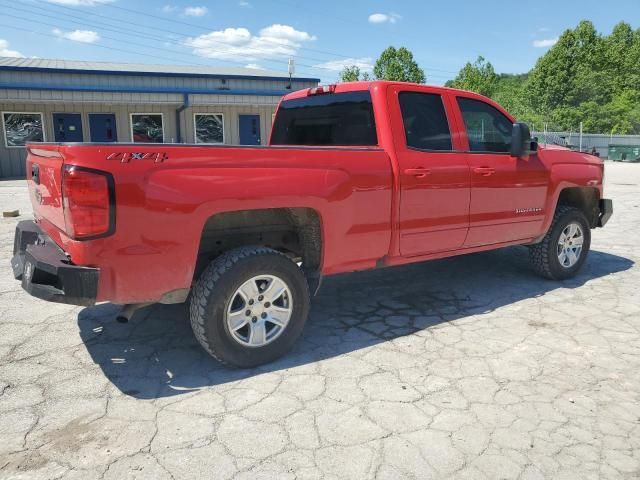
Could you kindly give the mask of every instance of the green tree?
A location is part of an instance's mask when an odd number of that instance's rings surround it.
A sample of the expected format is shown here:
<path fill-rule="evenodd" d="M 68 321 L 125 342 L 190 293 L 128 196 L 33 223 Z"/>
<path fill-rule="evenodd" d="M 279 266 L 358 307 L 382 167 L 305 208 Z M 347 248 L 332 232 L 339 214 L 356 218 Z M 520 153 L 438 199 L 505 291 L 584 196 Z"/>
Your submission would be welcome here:
<path fill-rule="evenodd" d="M 358 66 L 354 65 L 346 66 L 340 73 L 339 82 L 350 82 L 362 80 L 365 81 L 371 79 L 371 75 L 367 72 L 363 72 Z"/>
<path fill-rule="evenodd" d="M 528 84 L 529 98 L 533 107 L 544 115 L 550 115 L 551 111 L 555 105 L 566 104 L 571 101 L 571 94 L 575 89 L 575 79 L 577 74 L 576 55 L 577 41 L 572 30 L 567 30 L 560 37 L 557 43 L 543 56 L 537 62 L 531 73 Z"/>
<path fill-rule="evenodd" d="M 360 78 L 360 68 L 354 64 L 350 66 L 345 66 L 343 70 L 340 73 L 340 82 L 349 82 L 358 81 Z"/>
<path fill-rule="evenodd" d="M 640 30 L 624 22 L 618 23 L 609 35 L 599 34 L 589 20 L 580 22 L 574 29 L 568 29 L 561 34 L 556 44 L 540 57 L 531 71 L 524 74 L 496 74 L 490 62 L 479 56 L 475 62 L 465 64 L 456 77 L 445 85 L 474 91 L 493 98 L 520 120 L 525 121 L 541 130 L 546 122 L 553 129 L 576 131 L 582 121 L 585 131 L 603 133 L 640 134 Z M 397 50 L 392 50 L 390 55 L 393 59 Z"/>
<path fill-rule="evenodd" d="M 398 48 L 391 46 L 384 50 L 376 62 L 373 71 L 376 78 L 380 80 L 388 80 L 418 83 L 426 83 L 426 77 L 424 72 L 415 61 L 411 52 L 404 47 Z"/>
<path fill-rule="evenodd" d="M 462 68 L 454 80 L 447 82 L 447 86 L 467 90 L 473 91 L 480 94 L 491 97 L 496 91 L 498 84 L 498 76 L 495 72 L 494 68 L 491 63 L 487 61 L 480 55 L 473 64 L 469 62 Z"/>

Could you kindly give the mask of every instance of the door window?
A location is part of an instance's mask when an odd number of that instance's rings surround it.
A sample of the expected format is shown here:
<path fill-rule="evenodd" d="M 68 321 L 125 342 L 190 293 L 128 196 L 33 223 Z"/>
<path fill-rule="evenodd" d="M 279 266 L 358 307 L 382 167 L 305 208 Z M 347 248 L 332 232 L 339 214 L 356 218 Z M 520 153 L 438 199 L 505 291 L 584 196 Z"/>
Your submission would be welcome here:
<path fill-rule="evenodd" d="M 413 92 L 400 92 L 399 101 L 403 119 L 407 147 L 421 150 L 452 151 L 451 135 L 442 98 L 439 94 Z"/>
<path fill-rule="evenodd" d="M 113 128 L 113 123 L 112 118 L 109 117 L 105 117 L 104 122 L 105 120 L 104 127 L 105 137 L 107 141 L 114 141 Z"/>
<path fill-rule="evenodd" d="M 507 117 L 494 107 L 482 101 L 469 98 L 458 97 L 457 101 L 461 111 L 468 137 L 470 150 L 476 152 L 492 152 L 501 153 L 510 152 L 512 130 L 513 126 L 511 121 Z"/>

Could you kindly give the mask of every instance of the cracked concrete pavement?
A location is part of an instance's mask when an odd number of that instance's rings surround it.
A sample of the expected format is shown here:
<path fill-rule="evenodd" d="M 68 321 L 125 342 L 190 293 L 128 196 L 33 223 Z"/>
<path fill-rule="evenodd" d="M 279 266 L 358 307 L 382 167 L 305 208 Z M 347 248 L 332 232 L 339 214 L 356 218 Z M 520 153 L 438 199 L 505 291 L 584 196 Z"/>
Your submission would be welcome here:
<path fill-rule="evenodd" d="M 88 308 L 51 304 L 29 297 L 12 278 L 9 262 L 15 224 L 30 213 L 24 181 L 0 181 L 0 202 L 3 210 L 21 208 L 19 219 L 0 219 L 0 479 L 174 479 L 197 478 L 234 479 L 390 479 L 413 478 L 506 479 L 622 479 L 640 477 L 640 255 L 640 165 L 607 163 L 606 195 L 614 200 L 615 214 L 605 229 L 593 231 L 592 253 L 578 278 L 558 283 L 540 279 L 530 271 L 524 246 L 410 266 L 329 278 L 314 303 L 303 338 L 292 353 L 276 363 L 252 370 L 229 370 L 208 357 L 193 339 L 185 306 L 155 306 L 139 311 L 127 326 L 115 322 L 116 307 L 107 304 Z"/>

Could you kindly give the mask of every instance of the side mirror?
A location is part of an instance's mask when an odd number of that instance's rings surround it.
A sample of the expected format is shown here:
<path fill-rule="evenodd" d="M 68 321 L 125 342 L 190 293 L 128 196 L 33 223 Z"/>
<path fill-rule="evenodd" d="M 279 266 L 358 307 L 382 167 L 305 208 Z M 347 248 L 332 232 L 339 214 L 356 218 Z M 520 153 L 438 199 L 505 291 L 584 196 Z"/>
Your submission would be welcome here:
<path fill-rule="evenodd" d="M 538 150 L 539 138 L 536 136 L 534 136 L 531 141 L 531 150 L 532 152 L 536 152 Z"/>
<path fill-rule="evenodd" d="M 529 127 L 526 123 L 518 122 L 513 125 L 512 134 L 510 154 L 512 156 L 520 158 L 529 155 L 532 145 L 532 141 Z"/>

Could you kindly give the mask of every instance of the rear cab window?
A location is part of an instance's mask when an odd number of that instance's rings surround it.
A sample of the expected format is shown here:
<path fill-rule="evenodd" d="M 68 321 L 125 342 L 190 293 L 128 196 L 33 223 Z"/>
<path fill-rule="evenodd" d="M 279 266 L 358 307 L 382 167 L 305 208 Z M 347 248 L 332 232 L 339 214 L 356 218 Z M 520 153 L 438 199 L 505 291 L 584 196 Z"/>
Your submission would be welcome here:
<path fill-rule="evenodd" d="M 369 91 L 355 91 L 349 92 L 314 95 L 286 100 L 281 102 L 273 127 L 270 145 L 341 146 L 376 146 L 378 142 L 371 95 Z"/>
<path fill-rule="evenodd" d="M 452 151 L 452 138 L 442 97 L 440 94 L 409 91 L 401 91 L 398 97 L 404 126 L 407 148 L 430 151 Z"/>

